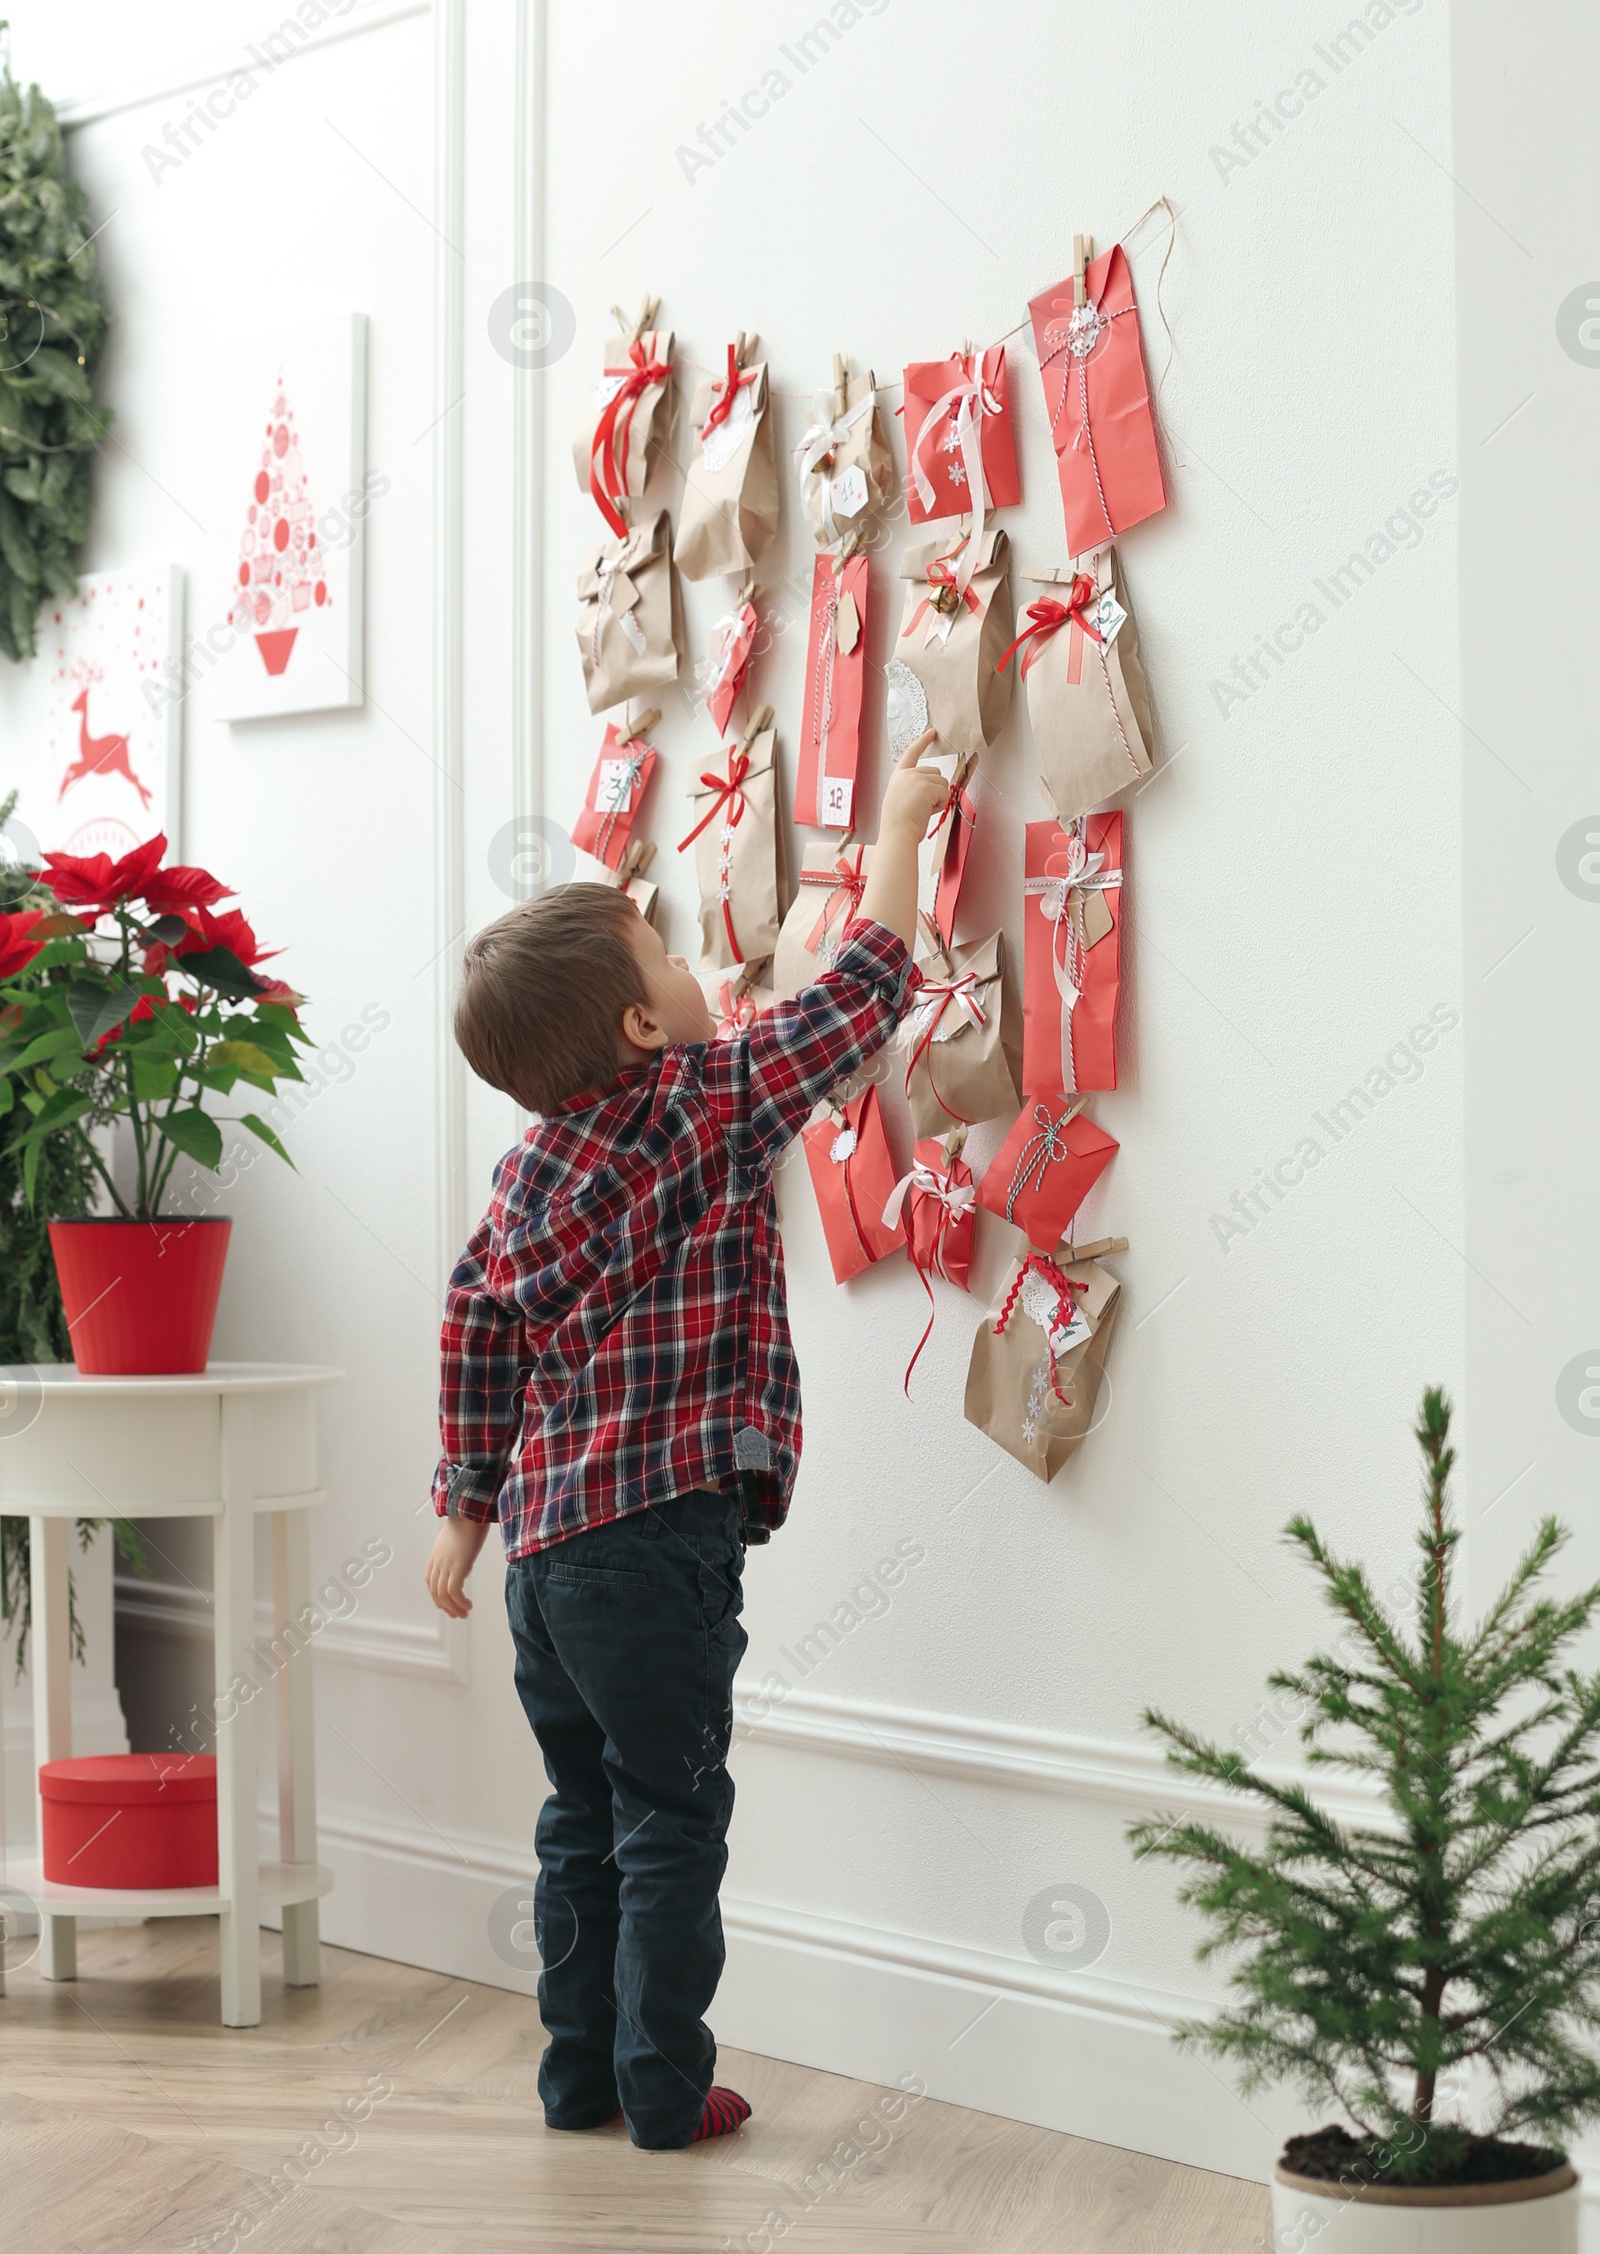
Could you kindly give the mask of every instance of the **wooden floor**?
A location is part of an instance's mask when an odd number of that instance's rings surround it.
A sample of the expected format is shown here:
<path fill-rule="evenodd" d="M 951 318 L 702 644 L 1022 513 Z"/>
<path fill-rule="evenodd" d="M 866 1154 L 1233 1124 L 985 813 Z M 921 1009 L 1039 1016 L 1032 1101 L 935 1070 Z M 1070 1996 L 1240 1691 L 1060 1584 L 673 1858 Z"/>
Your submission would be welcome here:
<path fill-rule="evenodd" d="M 874 2254 L 1077 2253 L 1242 2254 L 1265 2244 L 1267 2201 L 1261 2188 L 924 2099 L 887 2119 L 876 2087 L 736 2052 L 723 2052 L 718 2073 L 752 2100 L 755 2116 L 738 2135 L 676 2154 L 635 2151 L 620 2127 L 568 2135 L 544 2129 L 535 2089 L 541 2038 L 532 2003 L 502 1991 L 326 1948 L 320 1989 L 284 1990 L 276 1936 L 263 1933 L 263 2025 L 247 2032 L 219 2027 L 215 1922 L 173 1920 L 79 1935 L 80 1977 L 70 1985 L 42 1982 L 31 1965 L 14 1974 L 0 2012 L 0 2237 L 9 2254 L 200 2254 L 577 2254 L 641 2248 L 649 2254 Z"/>

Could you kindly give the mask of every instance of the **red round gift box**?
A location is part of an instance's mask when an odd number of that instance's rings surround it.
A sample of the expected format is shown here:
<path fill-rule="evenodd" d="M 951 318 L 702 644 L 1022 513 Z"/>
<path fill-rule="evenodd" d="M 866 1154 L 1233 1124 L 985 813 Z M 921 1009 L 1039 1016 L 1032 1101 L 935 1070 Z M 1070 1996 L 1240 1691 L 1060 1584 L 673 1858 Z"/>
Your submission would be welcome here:
<path fill-rule="evenodd" d="M 218 1884 L 217 1788 L 214 1756 L 136 1753 L 54 1761 L 40 1766 L 43 1876 L 50 1883 L 99 1888 L 162 1889 Z"/>

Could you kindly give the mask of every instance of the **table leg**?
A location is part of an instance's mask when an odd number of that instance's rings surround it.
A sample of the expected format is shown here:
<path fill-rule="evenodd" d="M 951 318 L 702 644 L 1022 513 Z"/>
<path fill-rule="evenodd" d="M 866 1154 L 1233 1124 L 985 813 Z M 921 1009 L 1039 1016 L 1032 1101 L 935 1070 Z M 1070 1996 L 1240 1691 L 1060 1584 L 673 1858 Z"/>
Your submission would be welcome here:
<path fill-rule="evenodd" d="M 273 1544 L 277 1740 L 280 1856 L 288 1864 L 313 1863 L 317 1860 L 311 1640 L 297 1618 L 310 1604 L 309 1525 L 305 1510 L 280 1511 L 272 1516 Z M 284 1906 L 282 1914 L 283 1968 L 287 1985 L 319 1984 L 319 1904 L 314 1900 Z"/>
<path fill-rule="evenodd" d="M 220 1405 L 220 1486 L 223 1509 L 214 1521 L 215 1661 L 217 1696 L 217 1751 L 219 1882 L 224 1901 L 220 1919 L 222 2022 L 229 2026 L 252 2026 L 260 2023 L 259 1884 L 257 1837 L 257 1721 L 255 1703 L 261 1687 L 246 1666 L 254 1633 L 253 1412 L 248 1396 L 223 1395 Z"/>
<path fill-rule="evenodd" d="M 37 1786 L 37 1768 L 46 1762 L 72 1757 L 69 1563 L 71 1526 L 67 1519 L 32 1517 L 30 1521 L 31 1627 L 36 1813 L 39 1860 L 43 1858 L 43 1809 Z M 76 1978 L 76 1920 L 68 1916 L 42 1915 L 39 1960 L 41 1976 L 55 1981 Z"/>

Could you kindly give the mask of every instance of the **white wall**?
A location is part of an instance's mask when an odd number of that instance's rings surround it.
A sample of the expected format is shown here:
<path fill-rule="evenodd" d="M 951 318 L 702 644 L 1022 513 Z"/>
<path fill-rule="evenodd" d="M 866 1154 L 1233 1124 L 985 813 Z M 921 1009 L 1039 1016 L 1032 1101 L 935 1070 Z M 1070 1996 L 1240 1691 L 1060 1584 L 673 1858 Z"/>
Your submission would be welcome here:
<path fill-rule="evenodd" d="M 760 329 L 790 444 L 837 348 L 879 371 L 1003 332 L 1069 263 L 1075 227 L 1108 244 L 1161 192 L 1182 211 L 1164 294 L 1178 349 L 1163 390 L 1173 505 L 1121 544 L 1159 713 L 1161 770 L 1129 804 L 1130 946 L 1125 1085 L 1095 1108 L 1123 1147 L 1085 1219 L 1132 1238 L 1105 1425 L 1047 1490 L 961 1421 L 970 1332 L 1005 1260 L 1007 1231 L 983 1218 L 974 1300 L 945 1293 L 911 1408 L 899 1388 L 924 1301 L 909 1267 L 836 1289 L 800 1169 L 780 1184 L 808 1442 L 791 1524 L 748 1570 L 749 1686 L 778 1671 L 794 1687 L 740 1743 L 721 2036 L 853 2072 L 921 2071 L 940 2095 L 1245 2173 L 1264 2172 L 1285 2113 L 1172 2058 L 1166 2024 L 1208 1989 L 1169 1872 L 1131 1865 L 1121 1828 L 1161 1788 L 1137 1716 L 1152 1701 L 1227 1739 L 1252 1723 L 1266 1672 L 1305 1654 L 1324 1618 L 1276 1535 L 1294 1507 L 1385 1568 L 1404 1561 L 1414 1482 L 1407 1422 L 1422 1384 L 1463 1375 L 1461 1030 L 1448 1030 L 1341 1142 L 1312 1124 L 1426 1020 L 1461 1008 L 1454 500 L 1400 525 L 1369 583 L 1337 612 L 1315 585 L 1457 464 L 1447 34 L 1441 0 L 1402 8 L 1336 71 L 1320 54 L 1334 18 L 1309 5 L 964 8 L 883 0 L 803 76 L 783 55 L 822 10 L 716 0 L 692 12 L 555 5 L 545 53 L 517 45 L 511 0 L 467 9 L 461 403 L 435 376 L 433 187 L 437 26 L 408 7 L 298 57 L 156 188 L 140 158 L 186 95 L 84 114 L 73 157 L 94 198 L 118 328 L 106 386 L 119 412 L 88 562 L 204 554 L 204 430 L 239 334 L 351 305 L 372 317 L 369 460 L 393 481 L 370 526 L 366 711 L 230 732 L 190 698 L 184 851 L 224 873 L 305 990 L 325 1044 L 373 1003 L 389 1023 L 296 1124 L 296 1176 L 263 1162 L 240 1185 L 218 1351 L 340 1360 L 351 1379 L 323 1404 L 325 1568 L 382 1530 L 400 1553 L 319 1670 L 334 1939 L 511 1982 L 485 1940 L 489 1905 L 526 1870 L 541 1777 L 513 1693 L 493 1571 L 459 1650 L 429 1618 L 420 1589 L 441 1265 L 514 1126 L 499 1098 L 470 1094 L 463 1166 L 452 1172 L 434 1108 L 442 1057 L 432 968 L 459 880 L 469 928 L 499 912 L 488 843 L 519 808 L 570 816 L 597 744 L 572 643 L 572 574 L 597 527 L 568 455 L 613 303 L 658 290 L 685 357 L 711 366 L 736 327 Z M 275 11 L 233 4 L 188 11 L 125 36 L 116 9 L 78 0 L 69 37 L 56 9 L 18 5 L 16 52 L 62 95 L 200 77 L 224 39 L 259 40 Z M 440 409 L 464 442 L 464 796 L 445 785 L 429 655 L 442 652 L 430 487 Z M 1004 921 L 1016 946 L 1022 822 L 1041 813 L 1021 705 L 985 763 L 968 928 Z M 694 941 L 683 790 L 713 734 L 684 704 L 667 713 L 653 815 L 673 947 Z M 487 339 L 492 300 L 525 278 L 549 281 L 577 308 L 576 346 L 544 376 L 514 377 Z M 1061 521 L 1031 355 L 1013 340 L 1025 501 L 1008 521 L 1021 560 L 1063 560 Z M 1110 1945 L 1082 1971 L 1035 1962 L 1021 1939 L 1025 1906 L 1062 1881 L 1090 1888 L 1110 1914 Z M 805 1682 L 783 1656 L 901 1541 L 925 1557 Z M 808 555 L 791 511 L 759 576 L 791 624 L 761 681 L 790 752 L 801 698 L 792 578 Z M 690 180 L 676 151 L 774 68 L 793 82 L 744 138 Z M 1238 659 L 1310 603 L 1323 622 L 1247 699 L 1217 691 Z M 518 550 L 515 426 L 543 413 L 544 535 Z M 1311 1135 L 1321 1161 L 1246 1230 L 1229 1202 Z M 518 119 L 543 165 L 544 242 L 526 205 L 520 274 L 514 196 Z M 1134 246 L 1150 360 L 1163 368 L 1154 223 Z M 875 579 L 870 655 L 887 653 L 899 532 Z M 1282 90 L 1287 121 L 1246 160 L 1233 132 Z M 723 589 L 686 590 L 694 655 Z M 524 718 L 512 693 L 542 634 L 547 660 Z"/>

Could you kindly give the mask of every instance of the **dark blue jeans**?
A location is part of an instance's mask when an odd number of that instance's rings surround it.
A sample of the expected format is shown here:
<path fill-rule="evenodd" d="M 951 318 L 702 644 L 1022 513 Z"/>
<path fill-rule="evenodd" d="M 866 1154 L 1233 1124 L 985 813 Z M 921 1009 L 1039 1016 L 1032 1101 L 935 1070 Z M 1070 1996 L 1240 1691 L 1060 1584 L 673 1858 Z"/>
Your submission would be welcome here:
<path fill-rule="evenodd" d="M 635 2144 L 662 2148 L 688 2144 L 713 2077 L 716 2044 L 704 2020 L 726 1958 L 717 1898 L 734 1793 L 726 1762 L 732 1726 L 732 1680 L 748 1639 L 740 1623 L 744 1525 L 738 1493 L 695 1491 L 590 1530 L 509 1564 L 506 1587 L 519 1691 L 553 1788 L 538 1817 L 535 1927 L 542 1963 L 537 1997 L 548 2040 L 538 2079 L 548 2124 L 567 2129 L 597 2125 L 621 2107 Z"/>

